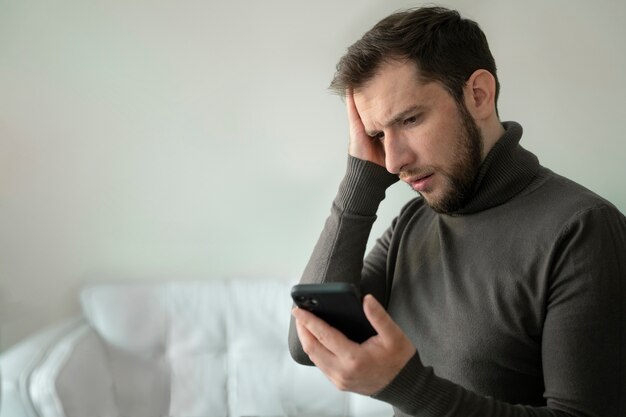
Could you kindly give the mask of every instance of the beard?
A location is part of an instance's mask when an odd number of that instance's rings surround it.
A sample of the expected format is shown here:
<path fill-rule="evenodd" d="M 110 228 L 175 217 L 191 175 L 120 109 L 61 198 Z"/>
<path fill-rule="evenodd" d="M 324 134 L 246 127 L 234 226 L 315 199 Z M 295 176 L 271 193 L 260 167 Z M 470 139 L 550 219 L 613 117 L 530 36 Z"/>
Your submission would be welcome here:
<path fill-rule="evenodd" d="M 457 119 L 458 137 L 452 158 L 453 162 L 450 168 L 435 169 L 444 176 L 445 183 L 441 197 L 430 196 L 426 193 L 419 193 L 429 207 L 438 213 L 449 214 L 457 211 L 463 207 L 472 196 L 474 183 L 482 162 L 483 138 L 479 128 L 463 103 L 457 103 Z M 411 176 L 413 172 L 404 172 L 399 176 Z"/>

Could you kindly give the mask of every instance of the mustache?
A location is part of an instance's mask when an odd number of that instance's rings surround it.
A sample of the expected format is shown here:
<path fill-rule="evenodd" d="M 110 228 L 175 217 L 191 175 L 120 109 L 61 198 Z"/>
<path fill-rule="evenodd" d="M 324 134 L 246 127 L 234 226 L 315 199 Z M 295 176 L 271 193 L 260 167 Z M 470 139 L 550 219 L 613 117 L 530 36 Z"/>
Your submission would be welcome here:
<path fill-rule="evenodd" d="M 422 168 L 416 168 L 408 169 L 400 171 L 398 175 L 401 180 L 405 180 L 408 178 L 421 178 L 431 174 L 435 171 L 433 167 L 426 167 Z"/>

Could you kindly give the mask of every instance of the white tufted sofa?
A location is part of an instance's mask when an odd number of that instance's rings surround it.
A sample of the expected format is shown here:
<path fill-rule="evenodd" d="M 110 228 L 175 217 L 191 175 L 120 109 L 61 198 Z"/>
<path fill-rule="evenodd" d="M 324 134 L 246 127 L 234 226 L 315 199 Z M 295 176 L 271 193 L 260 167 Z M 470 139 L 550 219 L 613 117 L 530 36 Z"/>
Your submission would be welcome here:
<path fill-rule="evenodd" d="M 288 355 L 287 336 L 290 305 L 290 283 L 264 280 L 227 281 L 178 281 L 154 283 L 120 283 L 89 286 L 81 291 L 80 298 L 84 317 L 45 330 L 17 345 L 0 357 L 2 380 L 0 417 L 156 417 L 333 416 L 388 417 L 393 414 L 390 406 L 367 397 L 341 392 L 334 388 L 316 368 L 297 365 Z"/>

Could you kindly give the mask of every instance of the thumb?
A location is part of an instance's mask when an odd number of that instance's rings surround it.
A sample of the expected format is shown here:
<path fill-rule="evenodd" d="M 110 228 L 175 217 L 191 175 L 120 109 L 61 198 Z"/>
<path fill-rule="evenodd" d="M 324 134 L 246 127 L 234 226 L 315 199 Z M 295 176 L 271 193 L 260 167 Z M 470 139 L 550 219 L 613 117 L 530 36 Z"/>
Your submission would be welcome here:
<path fill-rule="evenodd" d="M 383 307 L 370 293 L 364 297 L 363 306 L 366 317 L 379 335 L 384 339 L 388 339 L 398 335 L 398 333 L 402 334 L 402 331 Z"/>

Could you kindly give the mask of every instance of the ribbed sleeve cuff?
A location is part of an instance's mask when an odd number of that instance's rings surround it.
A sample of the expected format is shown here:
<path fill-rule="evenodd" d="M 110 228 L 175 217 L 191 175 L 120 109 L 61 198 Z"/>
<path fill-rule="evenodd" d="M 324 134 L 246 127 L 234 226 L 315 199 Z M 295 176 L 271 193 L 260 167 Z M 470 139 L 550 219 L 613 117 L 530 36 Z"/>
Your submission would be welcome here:
<path fill-rule="evenodd" d="M 388 386 L 372 397 L 390 404 L 396 408 L 410 415 L 437 416 L 445 415 L 445 411 L 450 405 L 457 402 L 459 393 L 457 387 L 449 381 L 435 376 L 431 367 L 424 367 L 417 352 Z"/>
<path fill-rule="evenodd" d="M 385 197 L 385 192 L 388 187 L 398 181 L 398 176 L 390 173 L 382 166 L 350 156 L 349 155 L 346 174 L 340 185 L 337 197 L 334 202 L 340 210 L 363 215 L 375 215 L 378 209 L 379 204 Z"/>

